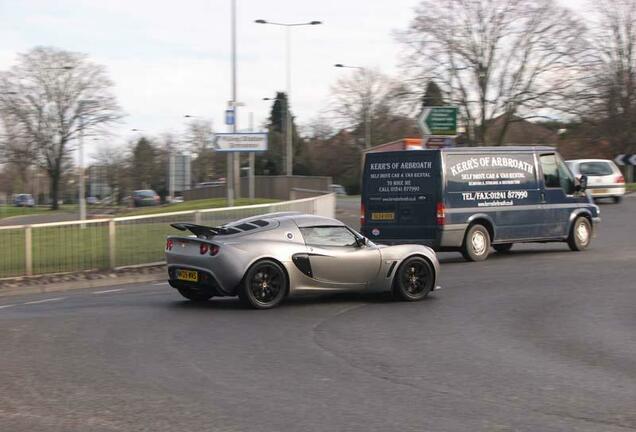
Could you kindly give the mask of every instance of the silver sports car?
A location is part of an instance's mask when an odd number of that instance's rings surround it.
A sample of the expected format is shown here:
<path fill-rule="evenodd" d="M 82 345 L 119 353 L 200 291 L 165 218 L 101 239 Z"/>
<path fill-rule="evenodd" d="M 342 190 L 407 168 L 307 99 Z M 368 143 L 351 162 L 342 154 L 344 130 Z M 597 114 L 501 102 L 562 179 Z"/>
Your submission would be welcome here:
<path fill-rule="evenodd" d="M 246 304 L 254 308 L 263 309 L 274 307 L 288 295 L 318 292 L 389 290 L 399 299 L 410 301 L 420 300 L 436 288 L 439 265 L 435 252 L 428 247 L 413 244 L 392 246 L 376 245 L 338 220 L 293 212 L 267 214 L 243 219 L 218 227 L 210 227 L 186 223 L 173 223 L 173 227 L 182 231 L 191 231 L 191 236 L 171 236 L 167 238 L 166 253 L 170 285 L 175 288 L 186 298 L 195 301 L 205 301 L 214 296 L 238 296 Z"/>

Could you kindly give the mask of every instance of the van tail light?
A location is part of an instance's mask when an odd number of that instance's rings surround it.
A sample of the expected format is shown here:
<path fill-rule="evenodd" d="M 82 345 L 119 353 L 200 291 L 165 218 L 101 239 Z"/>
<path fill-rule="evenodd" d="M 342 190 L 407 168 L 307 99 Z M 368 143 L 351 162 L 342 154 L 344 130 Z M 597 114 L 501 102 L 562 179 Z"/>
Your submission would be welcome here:
<path fill-rule="evenodd" d="M 625 182 L 624 176 L 620 175 L 618 177 L 617 175 L 615 182 L 617 183 L 624 184 Z"/>
<path fill-rule="evenodd" d="M 362 227 L 365 223 L 365 207 L 364 203 L 361 203 L 360 214 L 360 224 Z"/>
<path fill-rule="evenodd" d="M 437 224 L 440 225 L 444 225 L 445 223 L 445 207 L 443 203 L 444 202 L 438 202 L 436 206 L 436 214 Z"/>

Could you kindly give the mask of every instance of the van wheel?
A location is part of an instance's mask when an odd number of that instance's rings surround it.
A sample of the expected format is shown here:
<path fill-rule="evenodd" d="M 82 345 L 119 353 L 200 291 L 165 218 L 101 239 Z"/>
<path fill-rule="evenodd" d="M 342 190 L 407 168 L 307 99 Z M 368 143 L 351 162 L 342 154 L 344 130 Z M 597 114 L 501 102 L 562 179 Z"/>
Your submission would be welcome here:
<path fill-rule="evenodd" d="M 490 243 L 490 237 L 487 229 L 483 225 L 476 224 L 469 229 L 465 237 L 461 252 L 465 259 L 471 261 L 483 261 L 487 259 L 489 253 Z"/>
<path fill-rule="evenodd" d="M 510 251 L 513 245 L 513 243 L 503 243 L 501 244 L 497 244 L 493 245 L 493 249 L 494 248 L 496 252 L 501 253 L 506 253 Z"/>
<path fill-rule="evenodd" d="M 592 229 L 591 225 L 589 221 L 586 217 L 578 217 L 575 221 L 573 225 L 567 241 L 569 246 L 572 251 L 581 251 L 587 249 L 587 248 L 591 242 L 592 233 Z"/>
<path fill-rule="evenodd" d="M 613 201 L 616 205 L 617 204 L 621 203 L 622 199 L 622 197 L 620 196 L 613 196 L 612 199 L 613 197 Z"/>

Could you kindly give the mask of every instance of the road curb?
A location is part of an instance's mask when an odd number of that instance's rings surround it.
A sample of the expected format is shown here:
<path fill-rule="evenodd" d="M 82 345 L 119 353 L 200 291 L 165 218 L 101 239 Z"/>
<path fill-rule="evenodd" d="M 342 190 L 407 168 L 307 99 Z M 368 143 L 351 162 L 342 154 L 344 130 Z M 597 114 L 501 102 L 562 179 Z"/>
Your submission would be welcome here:
<path fill-rule="evenodd" d="M 61 276 L 61 275 L 54 276 L 48 278 L 61 278 L 66 280 L 60 281 L 46 281 L 39 278 L 30 280 L 26 278 L 21 280 L 0 282 L 0 297 L 66 291 L 114 286 L 138 283 L 144 283 L 162 281 L 166 281 L 166 274 L 165 267 L 161 265 L 161 268 L 152 269 L 150 272 L 135 274 L 128 271 L 124 274 L 113 273 L 87 274 L 88 277 L 78 280 L 68 280 L 70 278 L 78 278 L 77 274 Z"/>

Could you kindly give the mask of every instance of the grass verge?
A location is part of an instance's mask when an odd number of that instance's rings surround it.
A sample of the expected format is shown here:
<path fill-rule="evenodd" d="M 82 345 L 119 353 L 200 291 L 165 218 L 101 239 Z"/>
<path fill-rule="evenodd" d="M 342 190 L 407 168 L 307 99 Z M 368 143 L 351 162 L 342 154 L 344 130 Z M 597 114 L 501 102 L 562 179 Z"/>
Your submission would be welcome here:
<path fill-rule="evenodd" d="M 99 222 L 93 223 L 60 226 L 32 228 L 32 252 L 33 274 L 72 272 L 87 270 L 106 269 L 110 266 L 108 223 Z M 173 222 L 194 222 L 194 214 L 177 216 L 159 216 L 147 219 L 117 222 L 116 227 L 115 246 L 116 266 L 127 266 L 162 261 L 164 257 L 165 240 L 168 235 L 184 235 L 168 225 Z M 0 242 L 3 246 L 3 252 L 0 256 L 0 278 L 24 275 L 26 271 L 25 258 L 25 231 L 21 229 L 0 229 Z M 201 224 L 216 226 L 238 219 L 272 211 L 269 207 L 253 209 L 243 209 L 239 207 L 228 211 L 201 213 Z M 206 209 L 225 206 L 225 199 L 184 202 L 170 206 L 139 209 L 139 214 L 153 214 L 184 210 Z M 274 200 L 237 200 L 237 205 L 272 203 Z"/>

